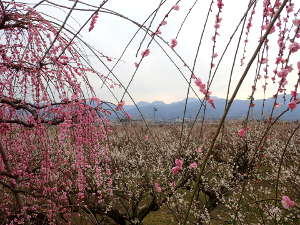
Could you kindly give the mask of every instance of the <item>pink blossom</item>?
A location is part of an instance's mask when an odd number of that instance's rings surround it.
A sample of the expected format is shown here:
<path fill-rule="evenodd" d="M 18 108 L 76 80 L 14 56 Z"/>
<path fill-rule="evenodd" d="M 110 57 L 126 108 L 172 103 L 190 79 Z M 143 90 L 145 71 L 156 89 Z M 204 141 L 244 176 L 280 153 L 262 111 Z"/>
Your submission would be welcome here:
<path fill-rule="evenodd" d="M 151 34 L 151 36 L 160 35 L 161 33 L 162 32 L 158 29 L 157 31 Z"/>
<path fill-rule="evenodd" d="M 268 59 L 266 58 L 262 58 L 261 60 L 261 64 L 264 64 L 268 62 Z"/>
<path fill-rule="evenodd" d="M 91 97 L 93 98 L 89 99 L 97 104 L 100 104 L 101 102 L 101 100 L 100 99 L 96 97 Z"/>
<path fill-rule="evenodd" d="M 222 19 L 221 17 L 217 16 L 216 19 L 216 23 L 221 23 Z"/>
<path fill-rule="evenodd" d="M 175 5 L 172 7 L 172 9 L 177 11 L 181 8 L 177 5 Z"/>
<path fill-rule="evenodd" d="M 266 23 L 266 24 L 262 26 L 262 30 L 267 30 L 270 24 L 268 23 Z M 275 31 L 275 26 L 272 26 L 271 31 L 270 29 L 270 34 L 274 33 Z"/>
<path fill-rule="evenodd" d="M 294 206 L 295 206 L 295 202 L 291 200 L 288 196 L 282 196 L 282 200 L 281 201 L 283 208 L 288 209 Z"/>
<path fill-rule="evenodd" d="M 207 102 L 215 109 L 216 108 L 214 102 L 215 101 L 211 98 L 208 98 Z"/>
<path fill-rule="evenodd" d="M 295 91 L 291 91 L 291 96 L 295 98 L 297 97 L 297 92 Z"/>
<path fill-rule="evenodd" d="M 170 47 L 173 48 L 177 46 L 177 42 L 178 43 L 176 39 L 172 39 L 171 42 L 171 43 Z"/>
<path fill-rule="evenodd" d="M 163 20 L 160 25 L 163 26 L 167 24 L 167 21 Z"/>
<path fill-rule="evenodd" d="M 287 5 L 286 9 L 288 13 L 293 12 L 294 8 L 294 5 L 293 4 L 288 6 Z"/>
<path fill-rule="evenodd" d="M 245 137 L 247 132 L 249 129 L 250 128 L 243 128 L 238 131 L 238 135 L 241 137 Z"/>
<path fill-rule="evenodd" d="M 130 114 L 126 112 L 125 111 L 125 115 L 127 119 L 128 120 L 132 120 L 132 118 Z"/>
<path fill-rule="evenodd" d="M 178 174 L 181 169 L 178 167 L 176 166 L 172 168 L 172 171 L 173 175 L 174 175 Z"/>
<path fill-rule="evenodd" d="M 294 25 L 296 26 L 300 26 L 300 19 L 294 19 L 293 22 Z"/>
<path fill-rule="evenodd" d="M 213 59 L 214 58 L 218 57 L 218 53 L 214 53 L 213 55 Z"/>
<path fill-rule="evenodd" d="M 293 69 L 292 65 L 288 65 L 287 67 L 286 65 L 286 70 L 287 68 L 288 72 L 292 72 L 293 70 Z M 299 46 L 300 46 L 300 45 L 299 44 Z"/>
<path fill-rule="evenodd" d="M 149 55 L 150 54 L 150 50 L 148 49 L 145 50 L 141 53 L 142 57 L 145 57 Z"/>
<path fill-rule="evenodd" d="M 281 105 L 278 103 L 276 103 L 275 106 L 275 108 L 279 108 Z"/>
<path fill-rule="evenodd" d="M 181 169 L 182 169 L 183 164 L 183 160 L 177 159 L 175 159 L 175 165 Z"/>
<path fill-rule="evenodd" d="M 123 100 L 119 102 L 115 110 L 118 111 L 122 110 L 125 103 L 125 101 Z"/>
<path fill-rule="evenodd" d="M 139 63 L 135 62 L 134 65 L 137 69 L 139 67 Z"/>
<path fill-rule="evenodd" d="M 196 87 L 197 85 L 200 89 L 205 88 L 206 85 L 203 83 L 202 82 L 200 78 L 197 78 L 195 81 Z"/>
<path fill-rule="evenodd" d="M 98 12 L 96 13 L 95 14 L 92 18 L 89 29 L 89 33 L 90 32 L 94 29 L 96 23 L 99 16 L 98 17 Z"/>
<path fill-rule="evenodd" d="M 297 66 L 300 73 L 300 60 L 298 63 L 297 61 Z"/>
<path fill-rule="evenodd" d="M 281 57 L 277 57 L 276 60 L 276 64 L 283 63 L 285 60 Z"/>
<path fill-rule="evenodd" d="M 154 183 L 154 188 L 156 192 L 161 192 L 162 190 L 162 189 L 159 183 Z"/>
<path fill-rule="evenodd" d="M 270 35 L 271 34 L 275 32 L 275 26 L 273 26 L 270 31 Z"/>
<path fill-rule="evenodd" d="M 149 136 L 147 135 L 145 135 L 144 138 L 145 141 L 148 141 L 149 140 Z"/>
<path fill-rule="evenodd" d="M 289 73 L 288 69 L 283 69 L 277 73 L 277 76 L 281 78 L 285 78 L 288 74 Z"/>
<path fill-rule="evenodd" d="M 174 176 L 175 175 L 178 174 L 181 169 L 182 171 L 183 165 L 183 160 L 177 159 L 175 159 L 175 164 L 176 166 L 172 168 L 172 172 Z"/>
<path fill-rule="evenodd" d="M 290 51 L 293 53 L 297 52 L 300 48 L 300 44 L 296 42 L 292 43 L 289 47 Z"/>
<path fill-rule="evenodd" d="M 297 107 L 297 105 L 296 101 L 293 101 L 288 104 L 288 108 L 292 111 L 293 110 Z"/>
<path fill-rule="evenodd" d="M 189 167 L 190 169 L 194 169 L 197 168 L 197 164 L 198 163 L 194 162 L 190 164 Z"/>
<path fill-rule="evenodd" d="M 206 88 L 206 84 L 201 81 L 201 79 L 197 78 L 196 77 L 195 83 L 199 88 L 201 93 L 202 93 L 207 97 L 211 94 L 208 92 Z"/>
<path fill-rule="evenodd" d="M 222 9 L 224 5 L 222 1 L 223 0 L 218 0 L 217 5 L 219 9 Z"/>

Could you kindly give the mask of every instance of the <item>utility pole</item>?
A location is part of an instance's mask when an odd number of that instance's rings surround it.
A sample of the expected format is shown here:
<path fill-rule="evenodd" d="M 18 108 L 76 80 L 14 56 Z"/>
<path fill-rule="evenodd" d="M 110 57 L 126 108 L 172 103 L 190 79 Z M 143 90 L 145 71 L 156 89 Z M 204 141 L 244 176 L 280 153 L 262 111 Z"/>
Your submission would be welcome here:
<path fill-rule="evenodd" d="M 156 121 L 156 113 L 158 110 L 158 108 L 154 107 L 153 108 L 153 120 Z"/>

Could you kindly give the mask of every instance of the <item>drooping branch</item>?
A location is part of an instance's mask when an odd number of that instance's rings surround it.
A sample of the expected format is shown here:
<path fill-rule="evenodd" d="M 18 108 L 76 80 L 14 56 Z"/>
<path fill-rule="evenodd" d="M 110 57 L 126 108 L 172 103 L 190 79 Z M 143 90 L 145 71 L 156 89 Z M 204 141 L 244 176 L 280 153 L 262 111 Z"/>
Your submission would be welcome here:
<path fill-rule="evenodd" d="M 282 11 L 286 5 L 288 1 L 289 0 L 285 0 L 281 5 L 280 9 L 277 12 L 268 27 L 264 35 L 261 39 L 245 70 L 240 79 L 235 89 L 224 113 L 219 123 L 218 128 L 212 141 L 209 149 L 205 157 L 205 159 L 202 165 L 199 173 L 197 182 L 196 182 L 193 194 L 189 205 L 188 210 L 185 216 L 185 219 L 183 224 L 186 224 L 195 195 L 196 192 L 198 188 L 200 179 L 205 169 L 210 156 L 216 141 L 218 137 L 224 122 L 227 116 L 233 102 L 239 90 L 253 63 L 263 44 L 266 40 L 271 31 L 271 30 Z"/>
<path fill-rule="evenodd" d="M 0 103 L 9 105 L 10 106 L 16 110 L 21 110 L 21 109 L 25 110 L 30 113 L 35 117 L 37 117 L 37 112 L 35 110 L 39 108 L 33 104 L 27 103 L 23 101 L 17 99 L 6 97 L 2 96 L 4 97 L 0 97 Z M 33 109 L 34 107 L 35 109 Z"/>
<path fill-rule="evenodd" d="M 115 105 L 112 103 L 104 101 L 100 101 L 96 106 L 92 106 L 87 103 L 92 100 L 85 99 L 77 100 L 68 100 L 61 102 L 57 102 L 49 104 L 39 105 L 27 102 L 17 99 L 9 97 L 4 96 L 0 98 L 0 104 L 7 105 L 11 107 L 16 111 L 20 110 L 24 110 L 28 113 L 33 117 L 34 121 L 29 120 L 25 119 L 15 118 L 0 118 L 0 123 L 18 124 L 28 128 L 32 128 L 39 124 L 46 124 L 54 126 L 65 122 L 64 116 L 55 116 L 55 112 L 51 112 L 51 109 L 58 108 L 63 111 L 66 106 L 74 104 L 83 105 L 87 108 L 84 109 L 90 111 L 95 111 L 99 118 L 102 120 L 101 115 L 98 113 L 103 113 L 107 115 L 111 114 L 110 110 L 116 113 L 116 110 L 110 105 Z M 48 115 L 54 115 L 54 118 L 44 118 L 45 112 L 47 116 Z M 73 122 L 76 122 L 76 109 L 75 111 L 74 117 L 72 117 Z M 103 104 L 104 105 L 108 106 L 108 109 L 103 108 Z M 123 109 L 122 112 L 126 114 Z"/>

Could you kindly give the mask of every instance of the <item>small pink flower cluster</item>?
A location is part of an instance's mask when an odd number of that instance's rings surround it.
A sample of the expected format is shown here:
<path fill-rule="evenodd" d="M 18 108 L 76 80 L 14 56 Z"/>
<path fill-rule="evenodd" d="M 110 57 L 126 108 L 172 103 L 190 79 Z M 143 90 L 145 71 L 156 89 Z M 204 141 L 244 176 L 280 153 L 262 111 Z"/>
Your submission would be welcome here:
<path fill-rule="evenodd" d="M 214 108 L 215 108 L 214 100 L 211 97 L 210 99 L 211 92 L 209 92 L 206 88 L 206 84 L 202 82 L 200 78 L 197 78 L 193 73 L 192 78 L 196 81 L 194 81 L 196 85 L 197 86 L 198 86 L 201 93 L 204 94 L 205 97 L 208 103 Z"/>
<path fill-rule="evenodd" d="M 300 44 L 296 42 L 292 43 L 289 47 L 289 51 L 290 49 L 291 53 L 293 53 L 297 52 L 300 48 Z"/>
<path fill-rule="evenodd" d="M 263 64 L 267 63 L 268 61 L 268 59 L 266 58 L 261 58 L 261 59 L 260 63 Z"/>
<path fill-rule="evenodd" d="M 132 120 L 132 119 L 131 115 L 127 112 L 125 112 L 125 116 L 127 120 Z"/>
<path fill-rule="evenodd" d="M 167 21 L 165 20 L 163 20 L 160 25 L 162 26 L 167 25 Z"/>
<path fill-rule="evenodd" d="M 217 31 L 220 27 L 222 19 L 221 16 L 220 18 L 218 14 L 216 17 L 215 25 L 214 26 L 216 29 L 216 33 L 215 37 L 214 35 L 212 39 L 214 42 L 216 38 L 216 35 L 219 35 L 219 33 Z"/>
<path fill-rule="evenodd" d="M 243 54 L 241 60 L 240 58 L 241 64 L 241 66 L 244 65 L 244 61 L 246 57 L 245 54 L 246 56 L 247 48 L 246 50 L 249 41 L 248 37 L 249 37 L 250 30 L 253 25 L 252 23 L 254 15 L 255 15 L 256 11 L 255 12 L 256 4 L 253 8 L 253 9 L 249 18 L 248 19 L 248 23 L 246 29 L 246 33 L 245 31 L 246 36 L 244 42 Z"/>
<path fill-rule="evenodd" d="M 157 31 L 151 34 L 151 36 L 160 35 L 161 33 L 162 32 L 158 29 Z"/>
<path fill-rule="evenodd" d="M 215 32 L 211 39 L 214 43 L 213 52 L 211 58 L 212 56 L 211 69 L 216 66 L 215 65 L 213 62 L 214 58 L 217 58 L 219 54 L 215 53 L 215 48 L 217 36 L 220 35 L 218 31 L 219 30 L 221 25 L 222 19 L 220 16 L 222 11 L 222 9 L 224 5 L 222 1 L 223 0 L 218 0 L 217 2 L 217 6 L 219 10 L 216 16 L 215 25 L 214 24 Z M 213 107 L 215 106 L 212 103 Z M 207 100 L 210 101 L 211 103 L 211 100 Z"/>
<path fill-rule="evenodd" d="M 263 31 L 264 30 L 267 30 L 269 28 L 270 24 L 270 22 L 266 22 L 266 24 L 261 27 Z M 276 31 L 275 26 L 272 26 L 272 27 L 269 33 L 271 34 L 275 32 Z"/>
<path fill-rule="evenodd" d="M 292 2 L 290 5 L 286 6 L 286 10 L 289 14 L 290 13 L 294 11 L 294 5 Z"/>
<path fill-rule="evenodd" d="M 294 100 L 289 103 L 288 102 L 288 107 L 292 112 L 297 106 L 297 105 L 300 101 L 300 99 L 295 99 L 297 100 Z"/>
<path fill-rule="evenodd" d="M 294 25 L 298 27 L 299 25 L 300 27 L 300 19 L 294 19 L 293 22 Z"/>
<path fill-rule="evenodd" d="M 292 72 L 293 69 L 291 65 L 290 66 L 286 66 L 286 68 L 283 68 L 281 71 L 277 72 L 277 76 L 281 78 L 280 82 L 278 83 L 280 83 L 280 87 L 281 87 L 279 91 L 282 92 L 283 89 L 288 82 L 287 81 L 287 75 L 291 72 Z"/>
<path fill-rule="evenodd" d="M 91 32 L 94 28 L 98 18 L 99 17 L 98 12 L 96 13 L 95 14 L 92 18 L 89 29 L 89 32 Z"/>
<path fill-rule="evenodd" d="M 183 160 L 177 159 L 176 158 L 175 163 L 176 166 L 172 168 L 172 172 L 174 176 L 175 175 L 179 173 L 183 168 Z"/>
<path fill-rule="evenodd" d="M 295 91 L 291 91 L 291 96 L 294 98 L 298 97 L 297 96 L 297 92 Z"/>
<path fill-rule="evenodd" d="M 295 202 L 291 200 L 288 196 L 282 196 L 282 200 L 281 201 L 283 208 L 288 209 L 294 206 L 295 206 Z"/>
<path fill-rule="evenodd" d="M 149 56 L 150 52 L 150 51 L 151 50 L 147 49 L 145 50 L 141 53 L 141 54 L 143 58 L 147 56 Z"/>
<path fill-rule="evenodd" d="M 154 183 L 154 188 L 156 192 L 161 192 L 162 190 L 162 189 L 159 183 Z"/>
<path fill-rule="evenodd" d="M 176 39 L 172 39 L 171 42 L 170 48 L 171 46 L 171 48 L 175 48 L 176 47 L 178 43 Z"/>
<path fill-rule="evenodd" d="M 89 99 L 98 105 L 102 102 L 101 101 L 100 99 L 96 97 L 91 97 L 93 98 Z"/>
<path fill-rule="evenodd" d="M 283 69 L 278 72 L 277 71 L 277 76 L 281 78 L 286 78 L 288 74 L 290 71 L 286 68 L 284 69 Z"/>
<path fill-rule="evenodd" d="M 177 5 L 175 5 L 171 8 L 174 10 L 179 11 L 180 7 Z"/>
<path fill-rule="evenodd" d="M 218 8 L 221 10 L 223 8 L 224 4 L 222 1 L 223 0 L 218 0 L 217 3 Z"/>
<path fill-rule="evenodd" d="M 189 167 L 190 169 L 194 169 L 197 168 L 197 164 L 198 163 L 194 162 L 190 164 Z"/>
<path fill-rule="evenodd" d="M 245 137 L 247 133 L 247 131 L 250 129 L 248 128 L 243 128 L 238 131 L 238 135 L 241 137 Z"/>
<path fill-rule="evenodd" d="M 283 63 L 286 61 L 281 57 L 277 57 L 276 60 L 275 64 L 278 64 Z"/>

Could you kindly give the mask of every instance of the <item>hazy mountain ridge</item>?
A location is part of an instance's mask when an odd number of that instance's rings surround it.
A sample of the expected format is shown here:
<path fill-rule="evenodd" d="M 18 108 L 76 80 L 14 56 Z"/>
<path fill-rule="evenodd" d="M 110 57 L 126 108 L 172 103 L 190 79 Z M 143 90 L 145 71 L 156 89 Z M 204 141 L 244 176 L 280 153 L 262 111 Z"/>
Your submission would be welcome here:
<path fill-rule="evenodd" d="M 139 109 L 142 113 L 145 119 L 149 120 L 164 121 L 174 121 L 182 119 L 184 110 L 185 100 L 183 100 L 167 104 L 161 101 L 149 102 L 138 102 L 137 105 Z M 265 102 L 261 99 L 256 100 L 254 101 L 255 107 L 251 108 L 250 119 L 260 119 L 267 118 L 270 114 L 274 101 L 273 97 L 265 100 Z M 250 100 L 235 100 L 228 114 L 228 119 L 241 119 L 245 118 L 248 110 Z M 211 97 L 215 100 L 216 109 L 214 109 L 209 105 L 207 106 L 206 113 L 206 119 L 219 119 L 223 114 L 224 109 L 226 100 L 221 98 L 215 97 Z M 185 117 L 189 119 L 194 119 L 198 111 L 201 104 L 198 99 L 194 98 L 190 98 L 188 101 L 186 115 Z M 300 105 L 295 110 L 287 112 L 284 116 L 281 117 L 282 120 L 300 120 Z M 286 100 L 284 104 L 283 96 L 279 96 L 277 102 L 281 104 L 280 107 L 275 109 L 275 115 L 277 115 L 281 112 L 286 109 L 291 96 L 286 94 L 285 98 Z M 129 113 L 133 120 L 137 120 L 141 119 L 140 114 L 134 105 L 126 105 L 124 108 L 127 113 Z M 263 101 L 264 105 L 263 116 L 262 113 L 262 109 Z M 203 108 L 200 114 L 200 119 L 203 114 Z"/>

